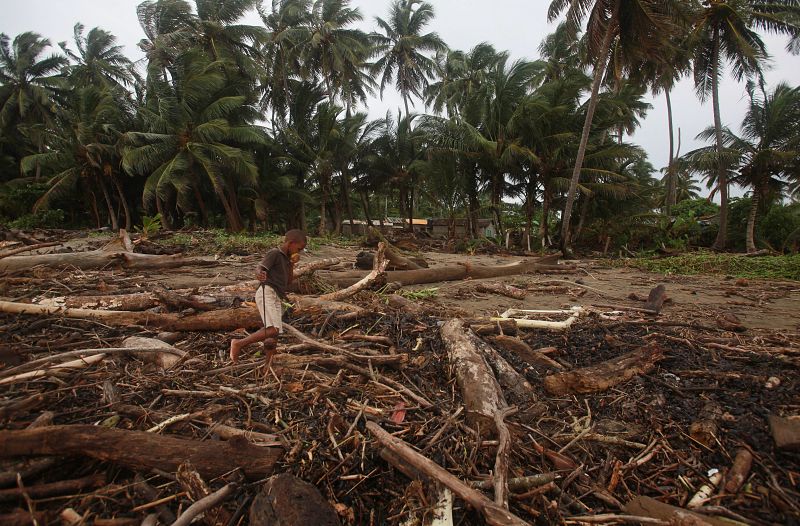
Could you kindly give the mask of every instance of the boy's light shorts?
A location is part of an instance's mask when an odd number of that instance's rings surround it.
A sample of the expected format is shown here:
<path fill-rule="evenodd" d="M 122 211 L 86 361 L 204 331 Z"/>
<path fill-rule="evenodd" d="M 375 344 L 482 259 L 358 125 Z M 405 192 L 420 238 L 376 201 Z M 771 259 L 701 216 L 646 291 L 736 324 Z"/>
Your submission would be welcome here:
<path fill-rule="evenodd" d="M 272 287 L 265 285 L 261 285 L 256 291 L 255 298 L 255 302 L 257 306 L 263 322 L 266 328 L 273 327 L 277 328 L 279 333 L 283 333 L 282 324 L 282 302 Z"/>

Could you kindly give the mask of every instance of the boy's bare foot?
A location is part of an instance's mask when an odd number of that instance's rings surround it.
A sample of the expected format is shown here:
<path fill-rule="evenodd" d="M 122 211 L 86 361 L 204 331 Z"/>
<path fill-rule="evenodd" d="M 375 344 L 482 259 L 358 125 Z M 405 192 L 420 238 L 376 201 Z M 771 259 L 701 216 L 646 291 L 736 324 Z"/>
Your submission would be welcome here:
<path fill-rule="evenodd" d="M 239 340 L 233 339 L 230 344 L 230 358 L 233 363 L 236 363 L 241 350 L 241 345 Z"/>

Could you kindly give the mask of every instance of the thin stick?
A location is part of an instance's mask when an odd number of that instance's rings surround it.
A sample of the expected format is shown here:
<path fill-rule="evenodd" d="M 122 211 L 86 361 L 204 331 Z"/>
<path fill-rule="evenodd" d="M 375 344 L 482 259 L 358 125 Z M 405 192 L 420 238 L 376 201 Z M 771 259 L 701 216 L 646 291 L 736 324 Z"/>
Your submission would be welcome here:
<path fill-rule="evenodd" d="M 510 436 L 508 428 L 504 421 L 507 416 L 517 412 L 517 407 L 509 407 L 498 410 L 494 415 L 494 419 L 498 434 L 499 440 L 499 444 L 496 453 L 494 479 L 494 500 L 497 505 L 502 507 L 508 510 L 508 492 L 507 477 Z"/>
<path fill-rule="evenodd" d="M 171 526 L 187 526 L 192 523 L 194 519 L 202 513 L 228 499 L 232 494 L 237 485 L 230 483 L 220 489 L 198 500 L 188 508 L 185 511 Z"/>

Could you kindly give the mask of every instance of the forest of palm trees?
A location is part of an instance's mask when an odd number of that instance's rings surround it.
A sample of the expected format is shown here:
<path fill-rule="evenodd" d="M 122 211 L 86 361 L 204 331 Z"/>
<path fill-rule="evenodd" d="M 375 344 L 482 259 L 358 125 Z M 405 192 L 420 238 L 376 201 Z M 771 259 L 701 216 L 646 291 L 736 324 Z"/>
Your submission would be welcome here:
<path fill-rule="evenodd" d="M 707 244 L 714 248 L 796 250 L 800 233 L 800 208 L 791 201 L 800 197 L 800 87 L 764 84 L 763 74 L 769 55 L 760 35 L 773 33 L 785 36 L 788 50 L 800 53 L 800 3 L 795 0 L 751 1 L 552 0 L 547 16 L 559 26 L 541 40 L 536 61 L 519 60 L 485 42 L 466 50 L 450 49 L 435 31 L 434 6 L 417 0 L 392 0 L 384 16 L 369 22 L 346 0 L 145 0 L 137 8 L 145 60 L 132 64 L 109 31 L 75 25 L 73 41 L 56 45 L 35 32 L 0 36 L 0 221 L 19 227 L 51 226 L 132 228 L 157 215 L 163 228 L 224 227 L 231 231 L 298 228 L 337 236 L 346 222 L 383 220 L 386 216 L 464 218 L 475 236 L 477 218 L 493 218 L 502 236 L 509 229 L 534 238 L 536 246 L 595 248 L 623 245 L 630 250 L 666 245 Z M 663 95 L 669 109 L 671 89 L 684 77 L 693 77 L 699 99 L 710 102 L 705 147 L 680 155 L 674 124 L 670 117 L 670 160 L 666 167 L 652 167 L 646 151 L 627 140 L 648 111 L 647 93 Z M 732 128 L 724 127 L 719 101 L 720 83 L 738 83 L 750 102 L 744 119 Z M 366 114 L 367 101 L 391 86 L 402 95 L 403 108 L 374 121 Z M 261 25 L 242 25 L 243 16 L 257 10 Z M 745 189 L 747 198 L 729 199 L 731 184 Z M 722 206 L 699 196 L 701 181 Z M 371 23 L 371 33 L 358 28 Z"/>

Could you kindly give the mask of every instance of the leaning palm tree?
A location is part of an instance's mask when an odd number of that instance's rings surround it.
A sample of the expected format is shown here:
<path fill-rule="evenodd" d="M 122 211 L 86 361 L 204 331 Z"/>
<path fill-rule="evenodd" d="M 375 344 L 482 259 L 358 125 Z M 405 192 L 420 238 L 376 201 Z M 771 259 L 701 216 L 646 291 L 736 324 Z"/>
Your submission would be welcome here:
<path fill-rule="evenodd" d="M 33 147 L 28 149 L 28 153 L 43 153 L 47 130 L 55 130 L 57 109 L 55 99 L 61 80 L 57 75 L 61 67 L 67 63 L 65 57 L 54 54 L 42 57 L 51 43 L 34 32 L 24 32 L 13 39 L 13 43 L 5 33 L 0 33 L 0 126 L 5 131 L 17 126 L 32 143 Z M 35 176 L 38 180 L 40 170 L 37 169 Z"/>
<path fill-rule="evenodd" d="M 434 60 L 426 54 L 446 51 L 446 45 L 436 32 L 422 34 L 423 29 L 434 19 L 434 10 L 431 4 L 417 0 L 395 0 L 391 5 L 388 21 L 376 16 L 376 21 L 382 33 L 374 32 L 370 35 L 374 42 L 374 56 L 379 57 L 372 67 L 373 74 L 381 75 L 380 88 L 381 97 L 386 86 L 394 80 L 396 88 L 402 94 L 405 110 L 405 116 L 409 116 L 408 100 L 413 96 L 420 98 L 423 90 L 428 83 L 434 69 Z"/>
<path fill-rule="evenodd" d="M 749 107 L 741 125 L 741 134 L 738 136 L 731 134 L 724 138 L 727 146 L 740 152 L 742 160 L 737 181 L 751 189 L 751 208 L 748 217 L 746 237 L 746 248 L 749 254 L 756 251 L 754 238 L 755 226 L 760 204 L 764 202 L 770 194 L 780 194 L 787 181 L 800 177 L 800 164 L 797 160 L 800 156 L 800 88 L 796 87 L 792 88 L 785 84 L 779 84 L 775 89 L 758 98 L 752 85 L 749 86 L 750 102 Z"/>
<path fill-rule="evenodd" d="M 77 52 L 71 51 L 65 42 L 59 44 L 67 56 L 75 62 L 67 68 L 67 73 L 73 85 L 79 87 L 107 85 L 112 86 L 128 86 L 133 84 L 134 80 L 131 61 L 122 53 L 123 46 L 116 44 L 117 40 L 115 36 L 100 28 L 94 28 L 89 31 L 88 35 L 84 36 L 84 26 L 79 23 L 74 26 L 74 41 Z"/>
<path fill-rule="evenodd" d="M 696 90 L 702 101 L 710 95 L 712 99 L 716 148 L 721 160 L 717 164 L 716 182 L 720 192 L 721 205 L 720 214 L 720 229 L 712 248 L 723 251 L 726 244 L 728 209 L 728 191 L 727 168 L 722 160 L 723 132 L 719 104 L 719 84 L 723 63 L 730 63 L 733 76 L 738 82 L 744 78 L 761 77 L 761 67 L 768 57 L 765 46 L 756 30 L 765 30 L 772 33 L 786 34 L 795 39 L 800 36 L 800 8 L 796 0 L 772 0 L 768 2 L 749 0 L 733 0 L 727 1 L 713 0 L 704 3 L 696 16 L 692 35 L 693 45 L 693 68 Z"/>
<path fill-rule="evenodd" d="M 609 54 L 615 39 L 618 52 L 624 57 L 623 66 L 641 62 L 641 57 L 651 57 L 656 55 L 667 38 L 673 31 L 673 18 L 677 12 L 677 0 L 660 1 L 650 0 L 552 0 L 547 17 L 552 21 L 565 11 L 569 27 L 576 34 L 584 19 L 588 18 L 585 37 L 587 41 L 587 58 L 593 64 L 594 76 L 589 103 L 562 218 L 561 247 L 565 253 L 570 253 L 570 221 L 578 186 L 600 88 L 609 59 Z"/>

